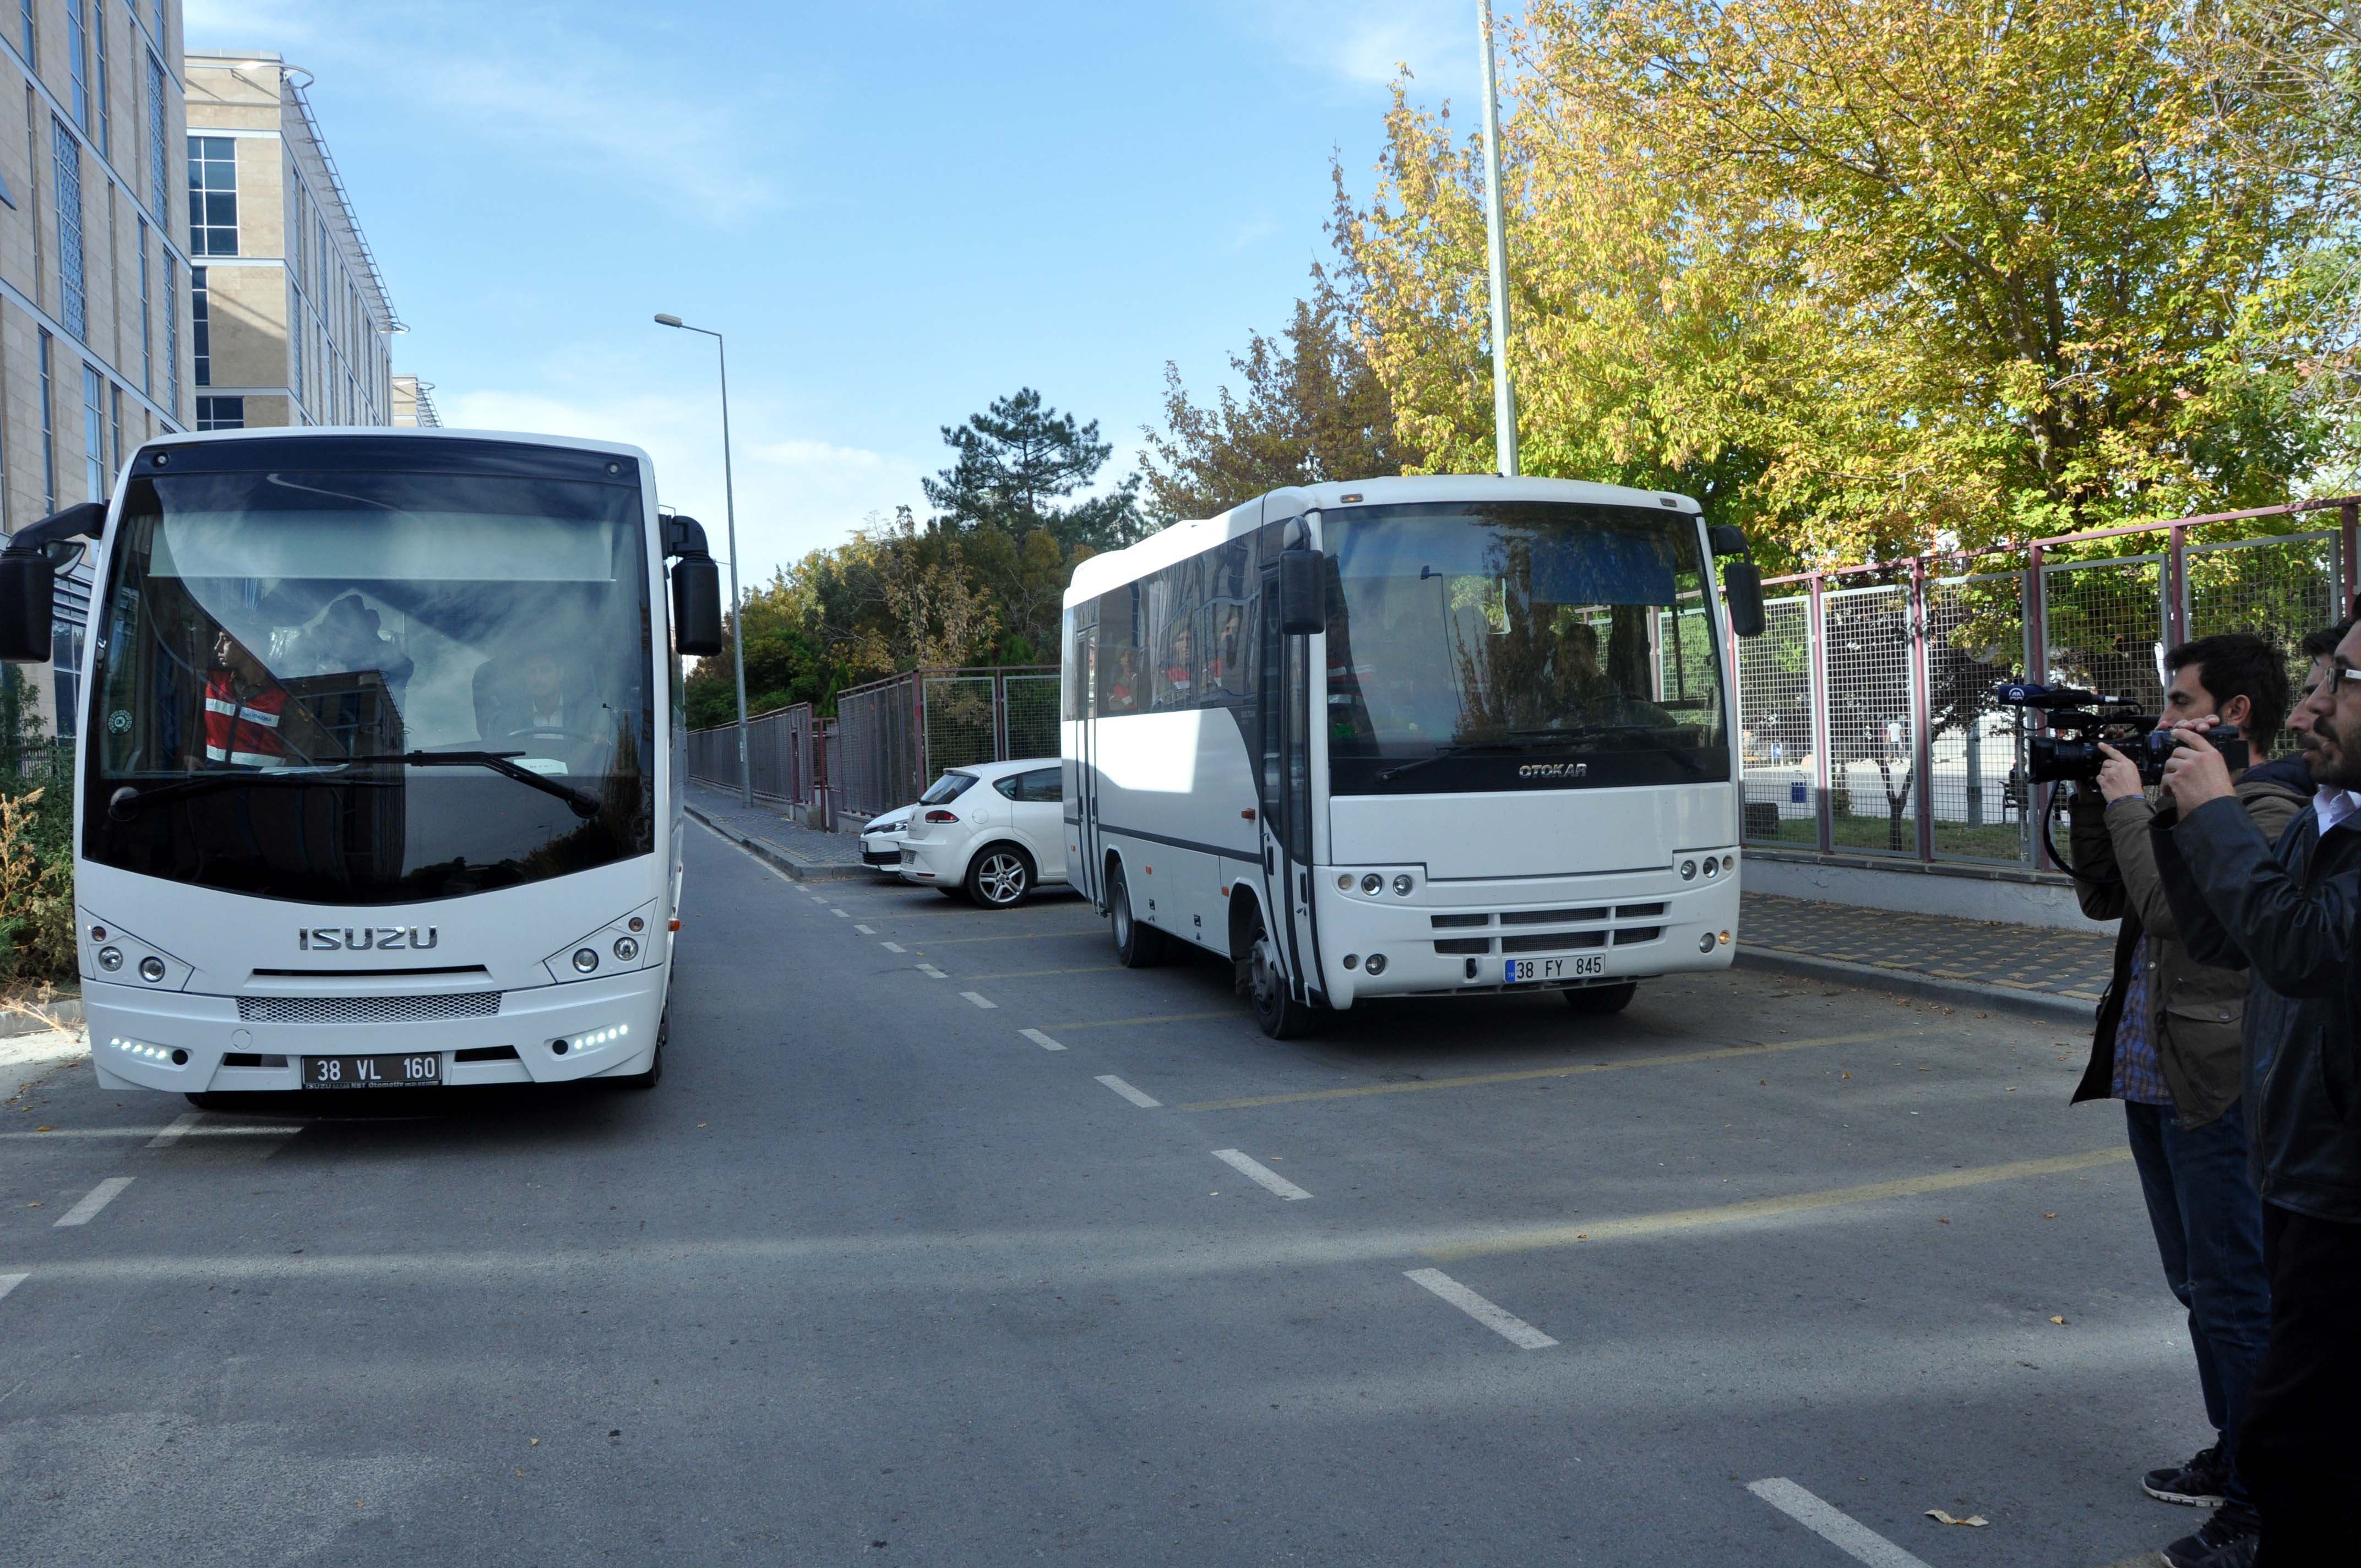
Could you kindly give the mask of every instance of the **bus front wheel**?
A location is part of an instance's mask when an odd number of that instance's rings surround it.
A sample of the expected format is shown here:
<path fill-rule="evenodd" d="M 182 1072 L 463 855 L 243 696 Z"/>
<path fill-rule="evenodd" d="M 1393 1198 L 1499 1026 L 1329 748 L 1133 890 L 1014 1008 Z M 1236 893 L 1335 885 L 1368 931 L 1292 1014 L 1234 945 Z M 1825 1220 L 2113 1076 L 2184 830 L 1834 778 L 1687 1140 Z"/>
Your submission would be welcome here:
<path fill-rule="evenodd" d="M 1126 878 L 1118 862 L 1111 872 L 1108 899 L 1117 959 L 1124 967 L 1133 969 L 1149 968 L 1162 961 L 1167 952 L 1164 934 L 1139 923 L 1134 916 Z"/>
<path fill-rule="evenodd" d="M 1275 939 L 1257 917 L 1249 966 L 1249 995 L 1257 1024 L 1269 1038 L 1289 1041 L 1312 1034 L 1325 1019 L 1326 1011 L 1295 999 L 1279 961 Z"/>
<path fill-rule="evenodd" d="M 1573 1010 L 1578 1014 L 1597 1016 L 1619 1014 L 1628 1006 L 1636 993 L 1637 981 L 1628 981 L 1620 984 L 1567 989 L 1563 992 Z"/>

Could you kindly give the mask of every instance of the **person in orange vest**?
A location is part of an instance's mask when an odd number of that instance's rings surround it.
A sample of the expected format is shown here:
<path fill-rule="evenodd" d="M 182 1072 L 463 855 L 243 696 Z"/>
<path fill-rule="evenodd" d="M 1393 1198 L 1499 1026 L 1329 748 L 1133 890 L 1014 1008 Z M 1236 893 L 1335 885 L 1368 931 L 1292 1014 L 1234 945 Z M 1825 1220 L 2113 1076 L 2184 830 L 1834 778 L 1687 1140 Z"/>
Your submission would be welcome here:
<path fill-rule="evenodd" d="M 286 765 L 286 742 L 280 729 L 290 696 L 250 651 L 225 630 L 217 635 L 214 652 L 214 667 L 208 675 L 203 700 L 204 766 L 262 769 Z"/>

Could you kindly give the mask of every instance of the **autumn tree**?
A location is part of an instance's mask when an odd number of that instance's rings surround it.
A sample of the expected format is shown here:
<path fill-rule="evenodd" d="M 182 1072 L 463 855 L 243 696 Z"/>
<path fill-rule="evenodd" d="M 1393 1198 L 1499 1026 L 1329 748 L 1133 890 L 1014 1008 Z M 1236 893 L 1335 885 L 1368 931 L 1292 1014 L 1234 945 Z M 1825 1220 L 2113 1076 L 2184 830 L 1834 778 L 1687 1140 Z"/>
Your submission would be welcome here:
<path fill-rule="evenodd" d="M 1046 406 L 1038 391 L 1028 388 L 993 401 L 988 410 L 940 432 L 954 455 L 953 465 L 921 483 L 938 527 L 963 531 L 990 526 L 1019 540 L 1038 530 L 1047 531 L 1062 548 L 1103 549 L 1131 543 L 1144 532 L 1135 499 L 1137 480 L 1127 477 L 1104 494 L 1071 499 L 1092 485 L 1112 454 L 1112 444 L 1100 440 L 1097 421 L 1083 422 Z"/>
<path fill-rule="evenodd" d="M 1312 296 L 1295 302 L 1292 320 L 1278 339 L 1253 333 L 1246 351 L 1228 359 L 1242 386 L 1240 395 L 1220 387 L 1209 404 L 1191 400 L 1174 363 L 1165 365 L 1165 430 L 1143 429 L 1148 451 L 1144 477 L 1148 513 L 1162 522 L 1213 515 L 1264 492 L 1290 486 L 1397 474 L 1400 469 L 1388 391 L 1349 331 L 1345 303 L 1325 275 L 1315 269 Z"/>

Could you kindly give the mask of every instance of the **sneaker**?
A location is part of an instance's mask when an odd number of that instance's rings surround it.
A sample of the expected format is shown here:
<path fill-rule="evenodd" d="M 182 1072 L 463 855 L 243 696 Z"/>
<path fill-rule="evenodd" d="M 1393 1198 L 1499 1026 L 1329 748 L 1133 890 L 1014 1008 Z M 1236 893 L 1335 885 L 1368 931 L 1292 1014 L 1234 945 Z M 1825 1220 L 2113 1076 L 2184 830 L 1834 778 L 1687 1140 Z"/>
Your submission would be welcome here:
<path fill-rule="evenodd" d="M 2142 1478 L 2142 1488 L 2149 1497 L 2170 1503 L 2219 1508 L 2229 1473 L 2221 1444 L 2217 1442 L 2193 1455 L 2186 1464 L 2152 1470 Z"/>
<path fill-rule="evenodd" d="M 2260 1520 L 2251 1509 L 2217 1508 L 2199 1530 L 2170 1544 L 2162 1552 L 2169 1568 L 2245 1568 L 2254 1561 Z"/>

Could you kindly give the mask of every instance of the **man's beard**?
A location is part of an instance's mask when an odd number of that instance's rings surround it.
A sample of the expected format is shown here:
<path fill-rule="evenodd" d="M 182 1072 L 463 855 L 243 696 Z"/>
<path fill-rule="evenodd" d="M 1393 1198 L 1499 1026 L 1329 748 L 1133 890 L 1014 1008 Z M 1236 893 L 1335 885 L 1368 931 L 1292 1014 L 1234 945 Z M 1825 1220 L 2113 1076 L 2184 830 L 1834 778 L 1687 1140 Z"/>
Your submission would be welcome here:
<path fill-rule="evenodd" d="M 2316 786 L 2347 790 L 2361 789 L 2361 719 L 2350 724 L 2340 724 L 2332 719 L 2300 736 L 2300 744 Z"/>

